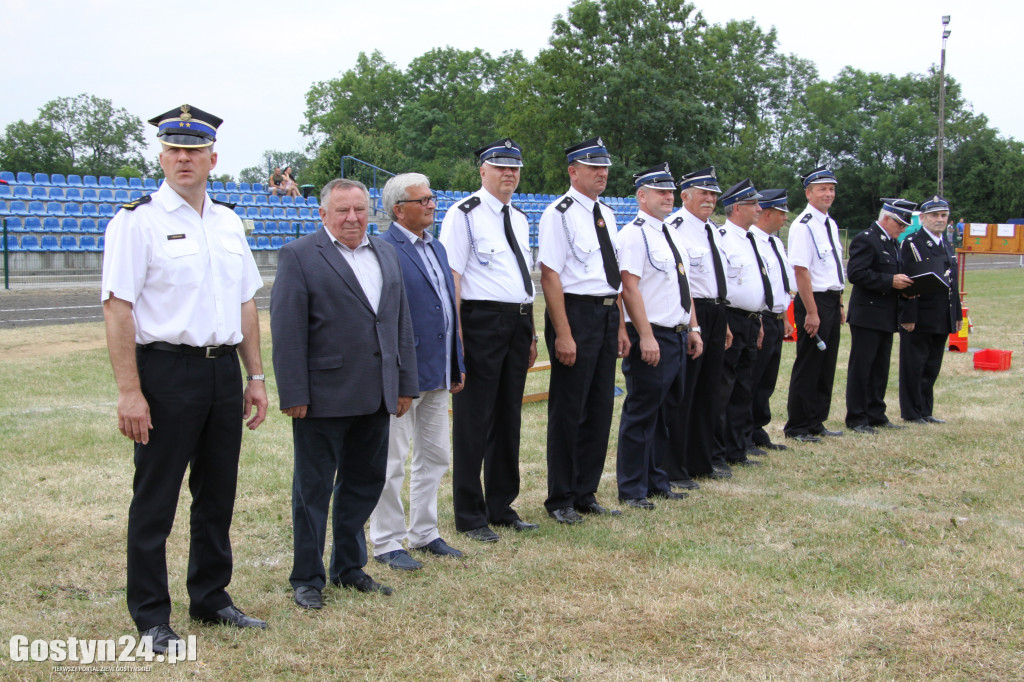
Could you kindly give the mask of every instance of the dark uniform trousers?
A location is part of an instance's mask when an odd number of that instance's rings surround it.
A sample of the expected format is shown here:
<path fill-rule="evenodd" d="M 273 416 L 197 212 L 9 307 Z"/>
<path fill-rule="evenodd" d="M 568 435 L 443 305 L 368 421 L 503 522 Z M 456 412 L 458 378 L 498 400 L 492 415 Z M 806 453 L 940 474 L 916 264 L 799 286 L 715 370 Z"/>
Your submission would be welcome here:
<path fill-rule="evenodd" d="M 660 359 L 657 366 L 652 366 L 642 360 L 638 333 L 632 324 L 627 323 L 626 328 L 631 344 L 630 354 L 623 359 L 622 368 L 626 383 L 627 393 L 621 413 L 617 457 L 617 473 L 618 495 L 620 500 L 646 498 L 653 493 L 670 491 L 669 477 L 660 465 L 669 447 L 668 423 L 678 415 L 685 388 L 686 368 L 685 364 L 687 335 L 685 331 L 677 332 L 667 328 L 652 326 L 654 336 L 660 347 Z"/>
<path fill-rule="evenodd" d="M 545 313 L 545 338 L 551 363 L 551 372 L 548 402 L 547 459 L 548 473 L 548 497 L 544 504 L 548 511 L 569 507 L 583 508 L 595 502 L 595 495 L 604 469 L 612 420 L 619 320 L 619 308 L 615 305 L 603 305 L 599 300 L 595 301 L 565 298 L 565 310 L 576 347 L 576 362 L 571 368 L 557 361 L 555 350 L 555 331 L 549 317 Z"/>
<path fill-rule="evenodd" d="M 242 436 L 242 379 L 236 351 L 214 359 L 137 347 L 136 356 L 141 388 L 148 403 L 153 426 L 148 444 L 135 444 L 133 494 L 129 510 L 127 534 L 127 604 L 139 631 L 169 622 L 171 612 L 165 547 L 173 523 L 185 470 L 189 469 L 189 488 L 191 492 L 190 548 L 186 581 L 192 615 L 209 614 L 233 604 L 226 590 L 232 575 L 232 557 L 229 534 L 235 496 L 239 453 Z"/>
<path fill-rule="evenodd" d="M 851 342 L 846 391 L 847 412 L 845 422 L 849 428 L 860 425 L 876 426 L 887 422 L 885 396 L 888 380 L 893 339 L 893 332 L 876 330 L 858 325 L 850 325 Z"/>
<path fill-rule="evenodd" d="M 950 332 L 938 333 L 919 331 L 908 332 L 900 328 L 900 371 L 899 392 L 901 415 L 903 419 L 910 420 L 933 416 L 933 389 L 940 372 Z"/>
<path fill-rule="evenodd" d="M 757 357 L 752 375 L 753 394 L 752 409 L 752 430 L 748 445 L 766 445 L 772 441 L 764 428 L 771 422 L 770 401 L 776 387 L 784 340 L 784 321 L 776 318 L 773 314 L 763 314 L 762 319 L 764 334 L 761 348 L 757 353 Z"/>
<path fill-rule="evenodd" d="M 464 389 L 453 396 L 453 500 L 456 528 L 461 533 L 493 523 L 510 525 L 519 517 L 510 505 L 518 495 L 520 486 L 519 455 L 522 398 L 528 369 L 533 330 L 531 305 L 523 304 L 521 315 L 517 305 L 509 304 L 501 310 L 493 310 L 489 302 L 462 301 L 461 316 L 467 381 Z M 481 464 L 483 468 L 483 487 L 480 478 Z"/>
<path fill-rule="evenodd" d="M 719 425 L 715 441 L 716 446 L 712 461 L 717 465 L 746 460 L 747 442 L 752 430 L 753 371 L 757 354 L 757 338 L 760 331 L 760 315 L 754 312 L 755 318 L 735 309 L 727 309 L 728 324 L 733 334 L 733 342 L 724 357 L 718 418 Z"/>
<path fill-rule="evenodd" d="M 376 505 L 385 483 L 390 416 L 383 403 L 376 413 L 358 416 L 293 419 L 294 469 L 292 502 L 294 550 L 293 568 L 289 580 L 293 587 L 310 586 L 323 590 L 326 582 L 323 560 L 328 509 L 333 493 L 332 528 L 333 548 L 330 560 L 329 577 L 334 584 L 354 582 L 365 575 L 362 569 L 367 560 L 364 526 Z"/>
<path fill-rule="evenodd" d="M 796 354 L 790 381 L 788 400 L 788 420 L 784 428 L 786 436 L 821 433 L 829 414 L 840 339 L 840 292 L 836 291 L 814 292 L 820 323 L 818 335 L 826 344 L 826 351 L 817 350 L 816 341 L 808 335 L 803 327 L 807 312 L 802 300 L 799 296 L 794 300 L 794 316 L 798 334 Z"/>
<path fill-rule="evenodd" d="M 714 449 L 714 431 L 718 422 L 716 408 L 721 390 L 720 386 L 727 324 L 725 306 L 701 299 L 695 301 L 697 320 L 702 330 L 703 352 L 696 360 L 685 354 L 686 374 L 685 394 L 680 410 L 669 418 L 670 446 L 664 462 L 664 468 L 671 481 L 684 480 L 692 476 L 706 476 L 712 473 L 712 457 Z"/>

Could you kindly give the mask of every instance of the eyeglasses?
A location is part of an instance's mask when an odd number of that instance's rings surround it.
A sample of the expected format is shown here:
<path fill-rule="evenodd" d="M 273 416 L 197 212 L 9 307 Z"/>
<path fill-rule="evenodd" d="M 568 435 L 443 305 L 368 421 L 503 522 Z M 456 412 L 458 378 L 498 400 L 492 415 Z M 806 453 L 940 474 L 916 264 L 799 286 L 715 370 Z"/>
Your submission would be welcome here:
<path fill-rule="evenodd" d="M 409 203 L 415 202 L 420 204 L 421 206 L 426 207 L 432 202 L 436 202 L 436 195 L 432 194 L 425 197 L 416 199 L 409 199 L 399 200 L 395 202 L 396 204 Z"/>

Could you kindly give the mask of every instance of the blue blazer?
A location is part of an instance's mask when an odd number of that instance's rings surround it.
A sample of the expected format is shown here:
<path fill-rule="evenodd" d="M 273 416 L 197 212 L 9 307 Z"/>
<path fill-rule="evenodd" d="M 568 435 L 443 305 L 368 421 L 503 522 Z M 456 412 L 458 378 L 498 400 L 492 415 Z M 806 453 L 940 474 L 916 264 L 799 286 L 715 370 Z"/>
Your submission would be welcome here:
<path fill-rule="evenodd" d="M 418 371 L 419 386 L 421 391 L 434 390 L 445 386 L 445 331 L 442 302 L 438 297 L 420 254 L 398 226 L 393 223 L 380 239 L 393 245 L 398 254 L 411 314 Z M 458 318 L 454 282 L 444 246 L 436 238 L 429 243 L 444 273 L 447 290 L 455 320 L 451 350 L 451 384 L 458 384 L 461 380 L 461 375 L 465 370 L 462 345 L 459 335 Z"/>

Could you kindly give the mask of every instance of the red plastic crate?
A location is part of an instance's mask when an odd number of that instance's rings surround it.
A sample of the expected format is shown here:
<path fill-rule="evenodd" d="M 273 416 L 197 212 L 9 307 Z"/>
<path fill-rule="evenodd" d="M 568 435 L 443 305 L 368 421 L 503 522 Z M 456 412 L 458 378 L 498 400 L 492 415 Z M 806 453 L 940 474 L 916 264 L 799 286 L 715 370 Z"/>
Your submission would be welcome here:
<path fill-rule="evenodd" d="M 992 349 L 985 349 L 975 352 L 974 357 L 974 365 L 975 369 L 999 371 L 1009 370 L 1013 351 Z"/>

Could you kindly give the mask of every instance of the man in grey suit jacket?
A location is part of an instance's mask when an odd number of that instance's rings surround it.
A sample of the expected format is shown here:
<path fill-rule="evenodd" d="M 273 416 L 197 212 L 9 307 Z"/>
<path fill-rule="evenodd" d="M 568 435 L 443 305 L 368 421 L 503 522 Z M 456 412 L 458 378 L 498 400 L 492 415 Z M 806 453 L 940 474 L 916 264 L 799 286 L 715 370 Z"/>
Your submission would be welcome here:
<path fill-rule="evenodd" d="M 305 608 L 320 608 L 327 577 L 323 563 L 328 505 L 334 492 L 332 527 L 334 543 L 330 563 L 330 582 L 365 592 L 392 593 L 361 570 L 367 559 L 364 526 L 376 504 L 384 484 L 387 459 L 389 414 L 403 415 L 418 394 L 417 369 L 411 320 L 397 254 L 391 245 L 366 234 L 370 198 L 363 183 L 339 178 L 326 184 L 321 193 L 320 215 L 325 228 L 282 247 L 271 299 L 273 358 L 282 413 L 293 418 L 294 462 L 293 501 L 294 561 L 290 578 L 296 603 Z"/>

